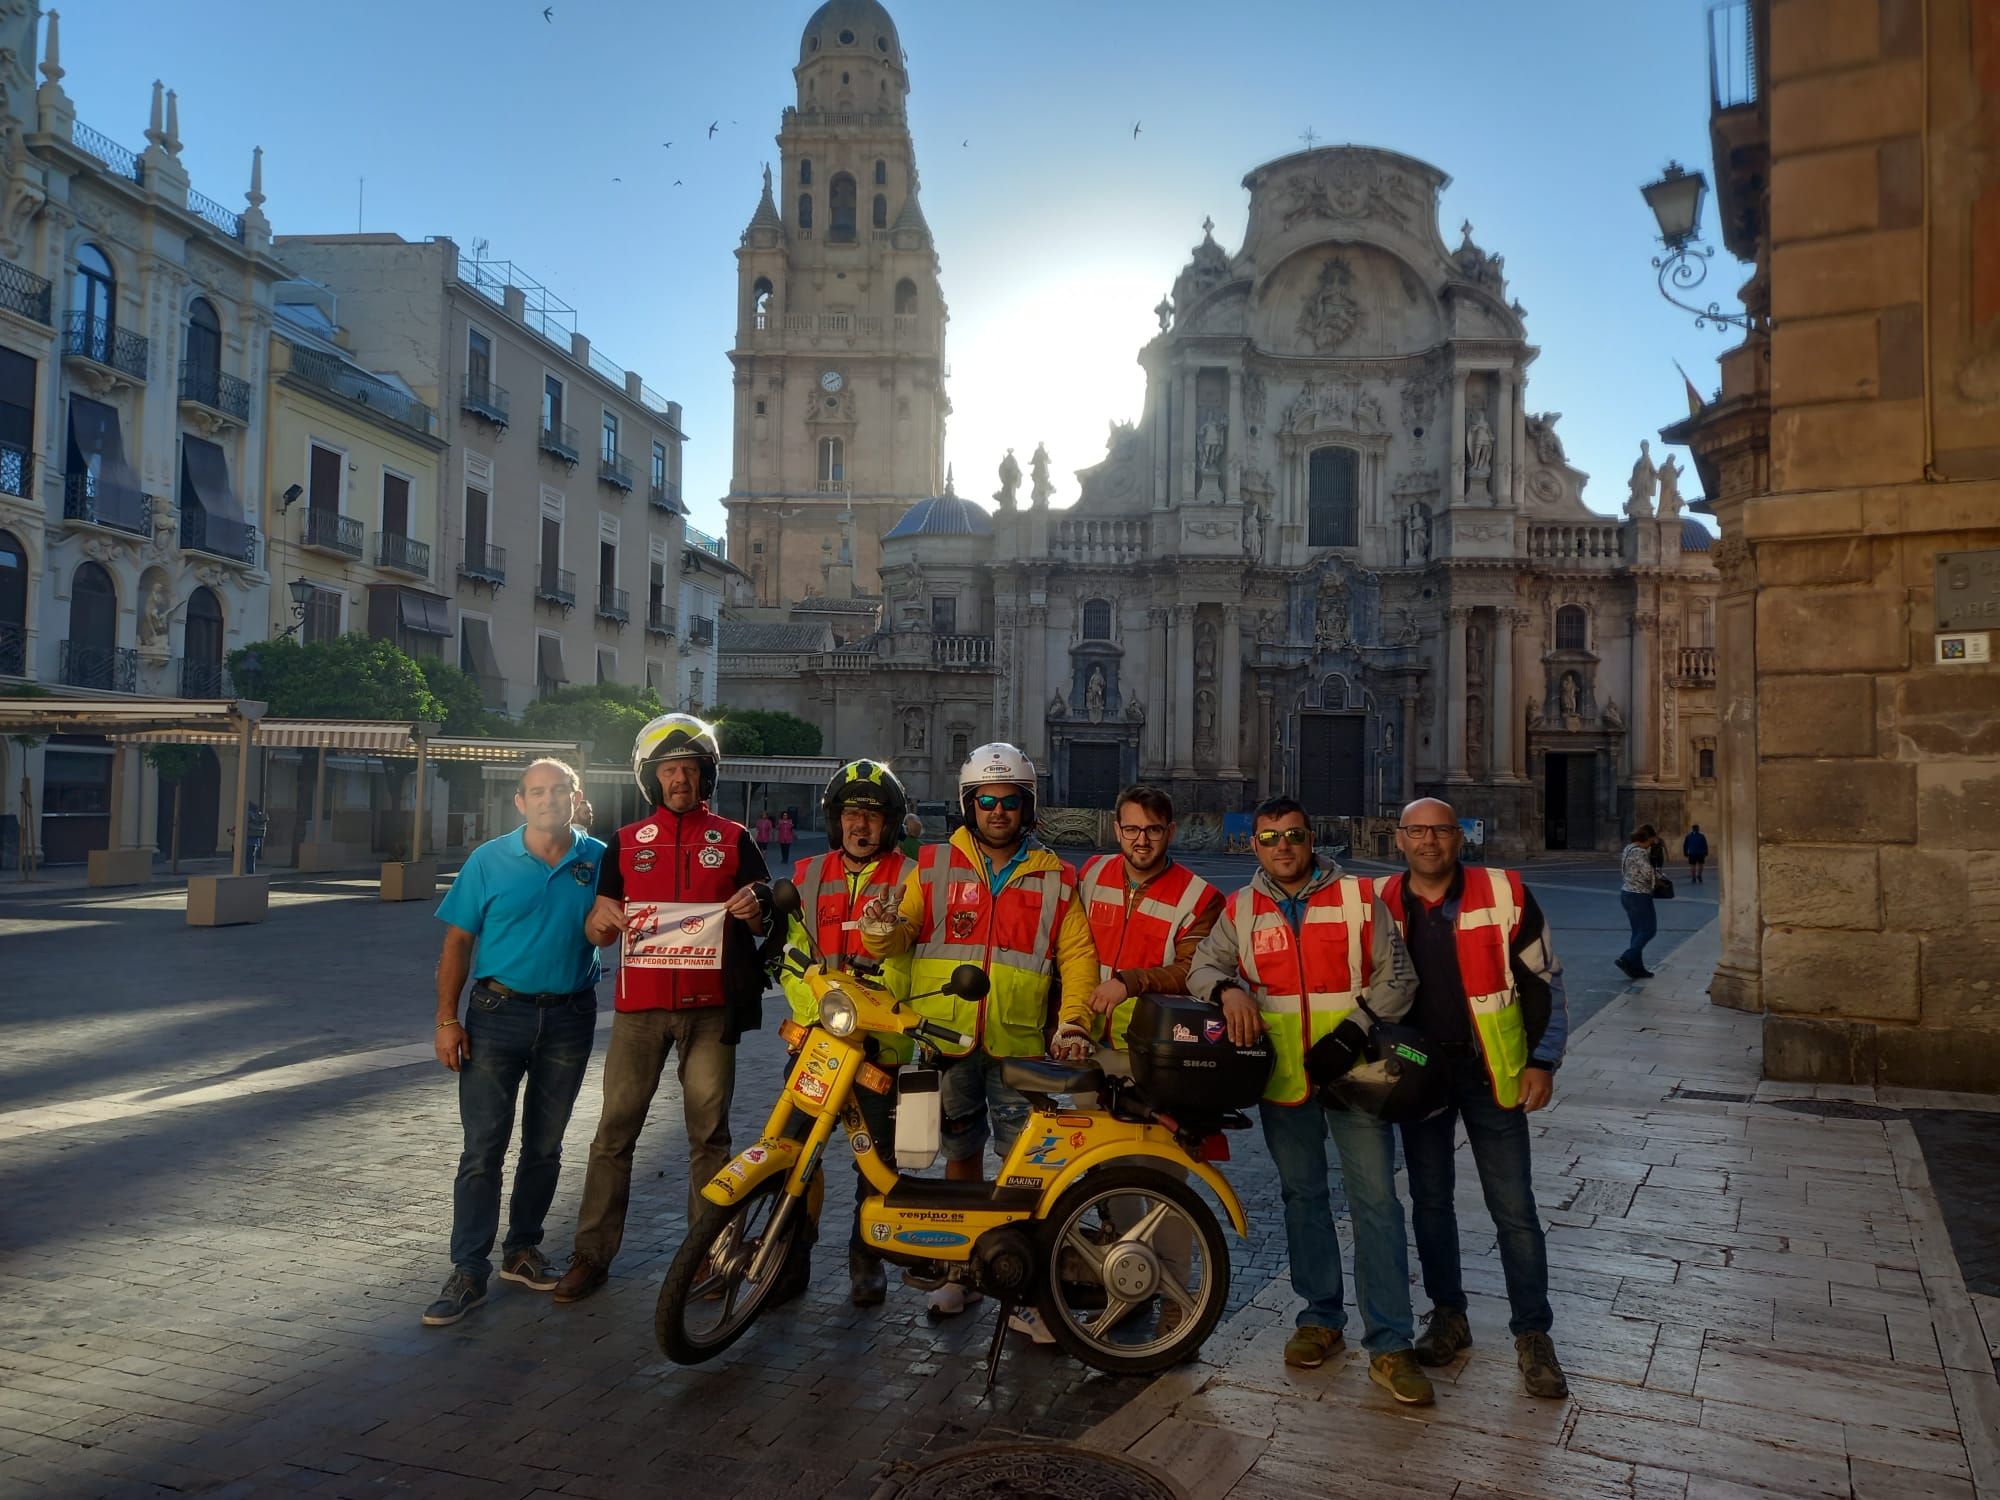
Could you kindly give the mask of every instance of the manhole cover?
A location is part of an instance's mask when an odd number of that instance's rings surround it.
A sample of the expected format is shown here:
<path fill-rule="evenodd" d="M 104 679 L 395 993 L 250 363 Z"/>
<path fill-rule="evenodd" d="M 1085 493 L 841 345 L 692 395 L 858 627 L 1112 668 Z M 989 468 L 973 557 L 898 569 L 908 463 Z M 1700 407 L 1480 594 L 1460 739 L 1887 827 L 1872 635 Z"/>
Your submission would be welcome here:
<path fill-rule="evenodd" d="M 1017 1444 L 965 1449 L 923 1467 L 878 1491 L 877 1500 L 1000 1500 L 1180 1500 L 1184 1497 L 1170 1481 L 1121 1457 L 1069 1446 Z"/>

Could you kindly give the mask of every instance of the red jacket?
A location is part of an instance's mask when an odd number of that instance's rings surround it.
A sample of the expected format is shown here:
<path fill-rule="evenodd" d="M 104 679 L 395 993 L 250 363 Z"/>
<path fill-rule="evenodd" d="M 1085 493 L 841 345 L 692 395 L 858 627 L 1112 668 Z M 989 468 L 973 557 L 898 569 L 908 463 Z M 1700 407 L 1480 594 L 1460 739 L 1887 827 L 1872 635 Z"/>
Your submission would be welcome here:
<path fill-rule="evenodd" d="M 625 904 L 629 913 L 637 903 L 721 904 L 745 884 L 769 878 L 765 863 L 747 828 L 712 812 L 704 804 L 682 815 L 663 808 L 615 832 L 602 861 L 598 894 Z M 720 967 L 711 969 L 662 969 L 620 964 L 616 1005 L 619 1011 L 705 1008 L 725 1005 L 747 986 L 761 994 L 762 974 L 754 935 L 736 918 L 726 918 Z"/>

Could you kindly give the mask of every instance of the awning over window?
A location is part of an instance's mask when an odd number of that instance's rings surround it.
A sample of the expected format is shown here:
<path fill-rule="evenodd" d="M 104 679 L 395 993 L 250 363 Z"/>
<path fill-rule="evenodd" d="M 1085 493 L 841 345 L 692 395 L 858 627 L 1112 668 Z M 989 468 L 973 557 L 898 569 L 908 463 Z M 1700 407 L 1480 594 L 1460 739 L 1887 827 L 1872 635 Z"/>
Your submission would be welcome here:
<path fill-rule="evenodd" d="M 462 620 L 466 645 L 475 673 L 482 676 L 497 679 L 503 676 L 497 661 L 488 621 L 474 619 Z"/>
<path fill-rule="evenodd" d="M 442 597 L 411 588 L 398 588 L 398 612 L 401 625 L 408 630 L 440 637 L 448 637 L 452 634 L 448 614 L 448 601 Z"/>
<path fill-rule="evenodd" d="M 195 495 L 201 506 L 211 518 L 239 521 L 243 518 L 242 504 L 230 487 L 225 452 L 216 444 L 187 434 L 182 436 L 183 482 Z"/>
<path fill-rule="evenodd" d="M 69 479 L 83 478 L 95 517 L 134 531 L 143 528 L 146 518 L 144 499 L 136 473 L 130 468 L 123 453 L 119 415 L 115 407 L 73 394 L 70 398 Z"/>
<path fill-rule="evenodd" d="M 554 636 L 544 635 L 538 638 L 538 674 L 543 681 L 560 684 L 568 683 L 563 666 L 560 638 Z"/>

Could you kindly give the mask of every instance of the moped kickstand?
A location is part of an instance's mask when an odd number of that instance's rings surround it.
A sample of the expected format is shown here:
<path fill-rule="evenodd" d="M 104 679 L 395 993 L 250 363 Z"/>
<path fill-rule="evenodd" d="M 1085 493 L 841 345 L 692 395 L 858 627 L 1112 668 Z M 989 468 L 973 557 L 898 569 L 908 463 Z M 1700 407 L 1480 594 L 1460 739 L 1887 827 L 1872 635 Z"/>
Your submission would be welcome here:
<path fill-rule="evenodd" d="M 981 1399 L 991 1394 L 1004 1348 L 1004 1340 L 1009 1328 L 1009 1321 L 1017 1304 L 1003 1298 L 999 1303 L 995 1329 L 989 1348 L 986 1366 L 986 1377 Z"/>

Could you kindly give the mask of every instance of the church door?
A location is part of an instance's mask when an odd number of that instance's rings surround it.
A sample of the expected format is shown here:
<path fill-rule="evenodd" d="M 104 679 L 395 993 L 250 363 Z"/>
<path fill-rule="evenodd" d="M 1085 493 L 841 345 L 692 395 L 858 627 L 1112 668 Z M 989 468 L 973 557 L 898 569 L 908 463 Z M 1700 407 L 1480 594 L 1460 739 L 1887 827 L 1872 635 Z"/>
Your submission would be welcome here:
<path fill-rule="evenodd" d="M 1068 790 L 1067 805 L 1082 808 L 1112 808 L 1120 788 L 1120 747 L 1116 744 L 1072 742 L 1068 748 Z"/>
<path fill-rule="evenodd" d="M 1550 754 L 1546 758 L 1545 803 L 1545 847 L 1551 850 L 1586 850 L 1594 848 L 1596 838 L 1595 755 L 1591 753 Z"/>
<path fill-rule="evenodd" d="M 1299 799 L 1313 816 L 1359 816 L 1365 813 L 1364 731 L 1366 719 L 1360 715 L 1306 714 L 1299 720 Z"/>

